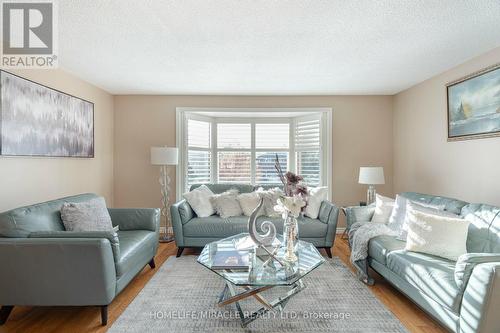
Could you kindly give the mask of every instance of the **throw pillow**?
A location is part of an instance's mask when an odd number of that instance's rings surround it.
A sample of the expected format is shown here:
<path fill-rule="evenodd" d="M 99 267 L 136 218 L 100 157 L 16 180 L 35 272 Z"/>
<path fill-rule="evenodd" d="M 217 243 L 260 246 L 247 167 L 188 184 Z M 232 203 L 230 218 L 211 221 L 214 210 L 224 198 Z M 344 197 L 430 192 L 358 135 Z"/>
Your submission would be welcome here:
<path fill-rule="evenodd" d="M 107 209 L 105 200 L 103 196 L 83 202 L 75 203 L 65 202 L 61 208 L 61 217 L 66 231 L 113 231 L 113 227 L 110 215 Z"/>
<path fill-rule="evenodd" d="M 317 187 L 315 188 L 311 188 L 308 192 L 308 199 L 304 214 L 305 215 L 313 219 L 317 219 L 319 214 L 320 208 L 323 201 L 327 199 L 328 193 L 328 187 Z"/>
<path fill-rule="evenodd" d="M 242 216 L 243 212 L 237 198 L 238 194 L 238 190 L 234 189 L 229 190 L 223 193 L 214 195 L 211 197 L 211 201 L 218 215 L 223 218 L 226 218 L 234 216 Z"/>
<path fill-rule="evenodd" d="M 258 193 L 254 192 L 250 192 L 252 193 L 244 193 L 237 195 L 237 199 L 245 216 L 250 216 L 255 208 L 259 205 L 261 198 Z"/>
<path fill-rule="evenodd" d="M 402 225 L 397 238 L 399 240 L 406 241 L 407 237 L 408 227 L 408 218 L 406 212 L 410 209 L 418 210 L 419 211 L 430 214 L 435 215 L 446 217 L 458 218 L 458 216 L 450 212 L 445 211 L 445 205 L 434 205 L 419 203 L 409 200 L 407 200 L 406 205 L 404 210 L 405 214 Z"/>
<path fill-rule="evenodd" d="M 190 192 L 184 194 L 183 196 L 197 215 L 199 217 L 207 217 L 213 215 L 215 211 L 210 199 L 214 194 L 206 185 L 202 185 L 195 189 Z"/>
<path fill-rule="evenodd" d="M 465 219 L 447 217 L 425 213 L 411 208 L 407 209 L 408 221 L 408 235 L 405 249 L 409 251 L 419 252 L 437 256 L 456 261 L 459 257 L 467 252 L 466 245 L 469 223 Z"/>
<path fill-rule="evenodd" d="M 256 191 L 261 197 L 264 201 L 263 205 L 264 211 L 266 216 L 271 217 L 275 217 L 280 216 L 280 213 L 279 213 L 274 210 L 274 206 L 278 205 L 277 204 L 277 201 L 280 196 L 284 195 L 284 192 L 279 188 L 278 187 L 266 190 L 265 190 L 261 187 Z"/>
<path fill-rule="evenodd" d="M 376 194 L 376 205 L 374 214 L 372 218 L 371 222 L 376 223 L 380 223 L 384 224 L 388 223 L 390 217 L 395 203 L 394 199 L 382 196 L 383 195 Z"/>

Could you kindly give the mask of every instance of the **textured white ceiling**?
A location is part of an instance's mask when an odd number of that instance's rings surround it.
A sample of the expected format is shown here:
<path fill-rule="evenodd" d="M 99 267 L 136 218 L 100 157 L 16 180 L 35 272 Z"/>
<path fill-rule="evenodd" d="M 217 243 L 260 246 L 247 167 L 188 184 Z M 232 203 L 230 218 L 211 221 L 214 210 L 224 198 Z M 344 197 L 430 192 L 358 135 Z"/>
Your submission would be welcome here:
<path fill-rule="evenodd" d="M 330 1 L 288 0 L 169 0 L 59 0 L 59 39 L 60 67 L 114 94 L 225 94 L 248 95 L 329 94 L 393 94 L 500 45 L 500 0 L 465 1 L 449 0 L 391 0 Z"/>

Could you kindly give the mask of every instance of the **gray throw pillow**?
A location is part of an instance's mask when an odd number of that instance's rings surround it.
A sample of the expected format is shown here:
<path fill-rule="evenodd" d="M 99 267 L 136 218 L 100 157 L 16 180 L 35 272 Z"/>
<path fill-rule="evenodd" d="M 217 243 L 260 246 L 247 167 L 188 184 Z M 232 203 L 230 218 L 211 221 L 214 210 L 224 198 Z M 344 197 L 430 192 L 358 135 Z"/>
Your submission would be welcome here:
<path fill-rule="evenodd" d="M 66 231 L 113 231 L 112 221 L 106 206 L 105 200 L 102 196 L 88 201 L 77 203 L 64 203 L 61 209 L 61 217 Z"/>

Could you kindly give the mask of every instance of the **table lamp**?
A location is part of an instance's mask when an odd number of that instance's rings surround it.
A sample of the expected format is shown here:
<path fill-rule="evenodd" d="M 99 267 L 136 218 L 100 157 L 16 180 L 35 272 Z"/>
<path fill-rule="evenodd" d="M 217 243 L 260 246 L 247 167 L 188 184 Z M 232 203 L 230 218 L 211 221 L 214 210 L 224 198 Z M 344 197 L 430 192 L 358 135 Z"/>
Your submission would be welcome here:
<path fill-rule="evenodd" d="M 364 184 L 369 185 L 367 192 L 367 206 L 375 201 L 376 191 L 374 185 L 385 184 L 385 181 L 383 167 L 360 167 L 359 176 L 359 181 L 358 179 L 359 184 Z"/>

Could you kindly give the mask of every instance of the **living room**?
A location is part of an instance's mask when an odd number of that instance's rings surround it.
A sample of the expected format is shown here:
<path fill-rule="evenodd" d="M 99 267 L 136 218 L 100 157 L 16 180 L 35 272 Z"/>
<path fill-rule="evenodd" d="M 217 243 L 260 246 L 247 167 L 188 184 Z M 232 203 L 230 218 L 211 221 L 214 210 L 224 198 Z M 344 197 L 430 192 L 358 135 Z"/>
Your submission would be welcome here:
<path fill-rule="evenodd" d="M 500 1 L 212 1 L 2 1 L 2 55 L 0 83 L 0 332 L 500 332 L 500 322 L 496 310 L 500 305 L 500 205 L 498 169 L 500 154 Z"/>

